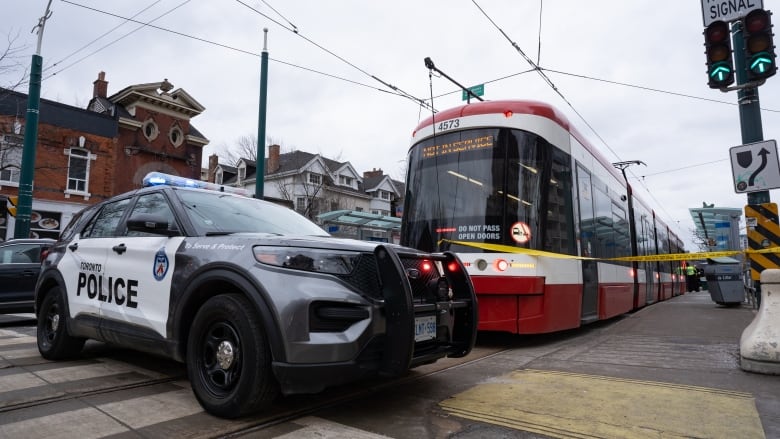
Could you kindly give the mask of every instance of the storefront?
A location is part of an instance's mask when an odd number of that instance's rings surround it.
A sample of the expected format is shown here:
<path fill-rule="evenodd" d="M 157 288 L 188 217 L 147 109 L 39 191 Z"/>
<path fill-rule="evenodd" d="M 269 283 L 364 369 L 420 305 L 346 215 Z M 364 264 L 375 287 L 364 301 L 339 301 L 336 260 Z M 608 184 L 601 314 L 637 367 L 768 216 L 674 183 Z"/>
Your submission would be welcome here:
<path fill-rule="evenodd" d="M 54 202 L 33 200 L 30 222 L 30 238 L 48 238 L 57 239 L 61 231 L 67 224 L 75 213 L 88 205 L 85 204 Z M 0 242 L 14 238 L 15 218 L 9 211 L 7 199 L 2 199 L 0 203 Z"/>

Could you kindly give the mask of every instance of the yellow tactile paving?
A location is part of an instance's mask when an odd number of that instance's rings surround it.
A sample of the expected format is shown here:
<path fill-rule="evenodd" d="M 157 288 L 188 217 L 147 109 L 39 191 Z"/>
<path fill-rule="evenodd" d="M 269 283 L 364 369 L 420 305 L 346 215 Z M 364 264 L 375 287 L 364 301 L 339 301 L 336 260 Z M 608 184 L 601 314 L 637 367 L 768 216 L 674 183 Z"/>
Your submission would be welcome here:
<path fill-rule="evenodd" d="M 751 394 L 709 388 L 539 370 L 520 370 L 495 379 L 453 396 L 439 404 L 443 409 L 457 416 L 559 438 L 618 438 L 622 439 L 647 438 L 766 438 Z"/>

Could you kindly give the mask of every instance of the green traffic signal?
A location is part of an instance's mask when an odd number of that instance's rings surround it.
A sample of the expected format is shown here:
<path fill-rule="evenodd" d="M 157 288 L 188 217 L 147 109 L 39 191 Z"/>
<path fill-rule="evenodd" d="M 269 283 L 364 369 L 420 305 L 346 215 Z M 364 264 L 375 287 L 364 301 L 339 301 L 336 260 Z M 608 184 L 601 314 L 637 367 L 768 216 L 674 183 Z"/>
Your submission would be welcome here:
<path fill-rule="evenodd" d="M 750 63 L 748 67 L 751 72 L 756 76 L 765 75 L 771 70 L 776 68 L 774 65 L 773 59 L 768 53 L 764 52 L 756 55 L 751 58 Z"/>
<path fill-rule="evenodd" d="M 715 21 L 705 28 L 704 32 L 708 79 L 708 84 L 710 88 L 719 89 L 726 87 L 733 83 L 735 79 L 732 55 L 731 42 L 731 33 L 728 24 L 723 21 Z"/>
<path fill-rule="evenodd" d="M 747 66 L 747 78 L 751 81 L 761 80 L 772 76 L 777 72 L 776 59 L 774 51 L 773 37 L 771 19 L 771 12 L 761 9 L 756 9 L 747 14 L 743 21 L 745 48 L 745 58 Z"/>

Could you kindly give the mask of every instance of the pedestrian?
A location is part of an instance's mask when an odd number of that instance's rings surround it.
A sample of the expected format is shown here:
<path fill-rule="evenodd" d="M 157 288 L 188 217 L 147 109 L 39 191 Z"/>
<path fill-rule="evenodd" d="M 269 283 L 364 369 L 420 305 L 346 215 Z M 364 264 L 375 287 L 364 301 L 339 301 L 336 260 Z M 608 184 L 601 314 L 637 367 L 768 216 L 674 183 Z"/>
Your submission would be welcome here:
<path fill-rule="evenodd" d="M 698 285 L 699 281 L 698 276 L 698 271 L 692 263 L 688 263 L 686 269 L 686 279 L 687 291 L 690 292 L 698 291 Z"/>

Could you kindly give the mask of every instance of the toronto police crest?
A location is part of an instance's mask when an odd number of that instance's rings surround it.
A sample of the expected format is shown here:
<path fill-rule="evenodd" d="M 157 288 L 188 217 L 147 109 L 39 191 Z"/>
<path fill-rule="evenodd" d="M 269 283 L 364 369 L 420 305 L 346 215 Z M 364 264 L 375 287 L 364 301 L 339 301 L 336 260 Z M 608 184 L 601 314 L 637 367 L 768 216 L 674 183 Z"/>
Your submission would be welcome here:
<path fill-rule="evenodd" d="M 156 254 L 154 263 L 153 272 L 154 277 L 158 282 L 164 279 L 167 273 L 169 266 L 169 260 L 164 250 L 164 248 L 160 248 Z"/>

